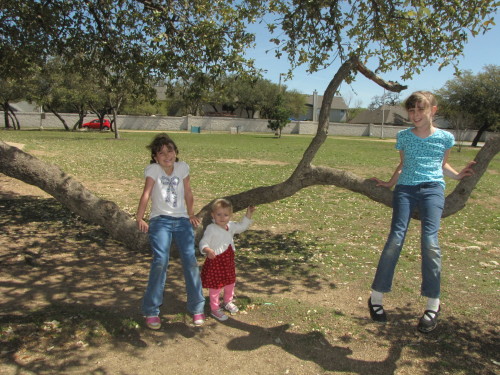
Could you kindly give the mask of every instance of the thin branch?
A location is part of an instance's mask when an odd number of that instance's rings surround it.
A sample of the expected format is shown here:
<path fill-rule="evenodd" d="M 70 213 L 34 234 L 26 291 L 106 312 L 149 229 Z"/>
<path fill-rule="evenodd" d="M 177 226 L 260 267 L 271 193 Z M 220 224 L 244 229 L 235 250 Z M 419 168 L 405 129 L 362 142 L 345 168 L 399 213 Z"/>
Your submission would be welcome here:
<path fill-rule="evenodd" d="M 383 79 L 377 75 L 358 60 L 356 69 L 361 73 L 367 78 L 371 80 L 389 91 L 396 92 L 400 92 L 408 88 L 406 85 L 402 85 L 396 82 L 391 81 L 387 81 Z"/>

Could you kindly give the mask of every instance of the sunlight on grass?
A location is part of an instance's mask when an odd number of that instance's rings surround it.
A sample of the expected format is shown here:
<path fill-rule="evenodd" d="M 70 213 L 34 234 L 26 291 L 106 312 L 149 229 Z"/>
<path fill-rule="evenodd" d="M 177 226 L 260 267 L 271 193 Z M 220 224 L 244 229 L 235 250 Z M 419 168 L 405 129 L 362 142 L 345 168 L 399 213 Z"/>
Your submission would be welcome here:
<path fill-rule="evenodd" d="M 391 210 L 358 194 L 331 186 L 315 186 L 300 191 L 292 197 L 258 207 L 254 215 L 255 223 L 251 230 L 237 239 L 243 260 L 264 267 L 274 267 L 289 275 L 305 263 L 316 267 L 315 272 L 331 278 L 340 277 L 346 281 L 370 280 L 389 229 Z M 179 159 L 187 161 L 191 168 L 191 178 L 197 210 L 214 198 L 284 181 L 291 174 L 311 140 L 312 136 L 287 136 L 279 139 L 263 134 L 205 134 L 173 133 L 172 137 L 180 149 Z M 41 159 L 54 164 L 83 183 L 90 190 L 101 197 L 112 200 L 129 213 L 134 214 L 144 181 L 143 170 L 151 159 L 146 146 L 156 133 L 122 132 L 120 140 L 114 140 L 112 134 L 94 132 L 32 131 L 5 131 L 0 134 L 2 140 L 24 144 L 26 151 Z M 496 156 L 474 192 L 466 208 L 451 217 L 444 219 L 440 238 L 447 268 L 454 272 L 447 278 L 458 288 L 466 289 L 472 279 L 481 278 L 475 283 L 492 294 L 499 286 L 497 275 L 500 226 L 498 188 L 500 184 L 500 157 Z M 393 143 L 376 139 L 328 137 L 313 163 L 350 171 L 366 178 L 376 176 L 385 179 L 389 178 L 400 158 Z M 399 277 L 413 281 L 418 268 L 420 253 L 419 222 L 413 221 L 398 268 Z M 464 147 L 461 152 L 452 151 L 450 163 L 458 169 L 474 157 L 478 149 Z M 447 180 L 447 193 L 451 192 L 457 182 Z M 235 213 L 236 220 L 244 213 Z"/>

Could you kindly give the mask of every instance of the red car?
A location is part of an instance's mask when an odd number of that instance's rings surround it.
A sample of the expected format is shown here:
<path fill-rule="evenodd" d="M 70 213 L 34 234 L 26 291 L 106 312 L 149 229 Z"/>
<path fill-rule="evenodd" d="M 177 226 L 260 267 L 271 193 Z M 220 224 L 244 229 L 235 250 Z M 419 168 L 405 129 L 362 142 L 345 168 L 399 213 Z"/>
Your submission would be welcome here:
<path fill-rule="evenodd" d="M 83 124 L 82 127 L 83 128 L 100 129 L 100 121 L 99 119 L 95 119 L 91 121 Z M 103 128 L 111 129 L 110 121 L 106 119 L 104 119 L 102 124 Z"/>

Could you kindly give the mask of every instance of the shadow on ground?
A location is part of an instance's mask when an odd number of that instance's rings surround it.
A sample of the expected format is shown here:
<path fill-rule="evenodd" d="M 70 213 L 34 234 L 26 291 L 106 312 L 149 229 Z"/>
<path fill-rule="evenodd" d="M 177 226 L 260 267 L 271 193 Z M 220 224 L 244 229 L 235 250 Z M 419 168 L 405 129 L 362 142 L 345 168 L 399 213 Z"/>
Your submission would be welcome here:
<path fill-rule="evenodd" d="M 281 353 L 270 367 L 270 373 L 287 356 L 315 365 L 327 372 L 366 375 L 384 375 L 397 373 L 439 373 L 496 374 L 499 362 L 498 333 L 495 322 L 478 323 L 446 317 L 442 319 L 438 331 L 428 335 L 417 334 L 414 329 L 414 312 L 409 306 L 392 312 L 390 324 L 383 326 L 370 323 L 364 315 L 345 318 L 358 334 L 321 333 L 313 330 L 305 332 L 292 328 L 282 316 L 284 323 L 276 325 L 265 315 L 265 309 L 257 309 L 247 316 L 241 315 L 215 327 L 227 333 L 225 339 L 215 340 L 214 326 L 209 324 L 200 329 L 190 325 L 190 317 L 186 315 L 182 272 L 177 260 L 172 260 L 162 313 L 169 322 L 167 327 L 155 332 L 144 329 L 138 309 L 149 269 L 149 256 L 132 252 L 109 238 L 104 230 L 86 223 L 62 207 L 53 199 L 8 196 L 0 199 L 0 269 L 0 361 L 18 369 L 40 374 L 65 373 L 70 369 L 84 369 L 95 364 L 88 373 L 108 374 L 114 372 L 97 364 L 95 351 L 80 349 L 110 347 L 114 352 L 140 358 L 143 352 L 156 346 L 172 347 L 179 353 L 189 351 L 191 346 L 213 342 L 217 350 L 248 354 L 267 346 L 273 347 Z M 245 279 L 245 292 L 252 296 L 278 294 L 289 290 L 293 284 L 299 283 L 309 290 L 333 290 L 329 280 L 319 280 L 314 268 L 307 264 L 307 244 L 300 241 L 293 233 L 279 234 L 263 231 L 250 231 L 237 243 L 242 249 L 260 244 L 258 258 L 243 254 L 238 273 Z M 285 259 L 279 255 L 291 251 L 301 253 L 306 260 Z"/>

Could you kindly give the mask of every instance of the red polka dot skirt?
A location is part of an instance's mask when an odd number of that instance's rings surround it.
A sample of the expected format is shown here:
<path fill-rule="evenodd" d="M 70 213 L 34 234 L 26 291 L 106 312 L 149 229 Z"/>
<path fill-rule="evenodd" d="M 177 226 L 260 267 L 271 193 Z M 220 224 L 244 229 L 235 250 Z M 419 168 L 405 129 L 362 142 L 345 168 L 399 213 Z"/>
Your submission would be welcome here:
<path fill-rule="evenodd" d="M 203 288 L 219 289 L 227 285 L 233 284 L 236 280 L 235 265 L 234 259 L 235 255 L 231 245 L 228 248 L 224 253 L 218 255 L 213 259 L 206 258 L 201 271 L 201 279 Z"/>

